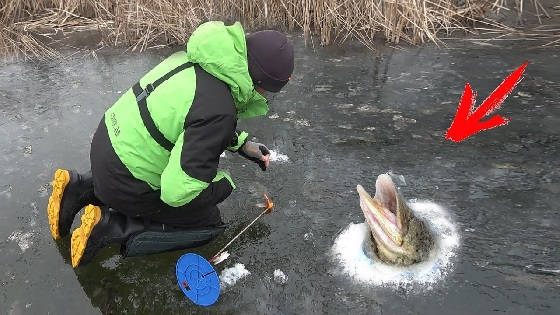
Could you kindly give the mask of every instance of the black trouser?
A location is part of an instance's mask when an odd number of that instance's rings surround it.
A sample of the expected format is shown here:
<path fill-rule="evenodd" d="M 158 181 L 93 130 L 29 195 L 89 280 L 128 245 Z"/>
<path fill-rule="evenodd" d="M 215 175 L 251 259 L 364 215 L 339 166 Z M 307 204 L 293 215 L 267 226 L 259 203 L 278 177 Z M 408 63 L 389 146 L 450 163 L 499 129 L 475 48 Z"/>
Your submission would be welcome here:
<path fill-rule="evenodd" d="M 178 207 L 171 207 L 167 205 L 164 205 L 161 211 L 143 217 L 150 220 L 150 221 L 167 224 L 172 226 L 188 228 L 193 227 L 201 227 L 218 226 L 223 225 L 221 218 L 219 209 L 216 205 L 204 208 L 194 209 L 188 206 Z"/>
<path fill-rule="evenodd" d="M 95 196 L 105 205 L 125 215 L 133 217 L 141 217 L 152 221 L 183 228 L 202 227 L 222 225 L 219 208 L 215 204 L 197 204 L 193 202 L 180 207 L 172 207 L 164 203 L 160 198 L 160 190 L 154 190 L 146 183 L 133 177 L 131 173 L 121 161 L 114 151 L 103 118 L 92 140 L 90 155 L 91 166 Z"/>

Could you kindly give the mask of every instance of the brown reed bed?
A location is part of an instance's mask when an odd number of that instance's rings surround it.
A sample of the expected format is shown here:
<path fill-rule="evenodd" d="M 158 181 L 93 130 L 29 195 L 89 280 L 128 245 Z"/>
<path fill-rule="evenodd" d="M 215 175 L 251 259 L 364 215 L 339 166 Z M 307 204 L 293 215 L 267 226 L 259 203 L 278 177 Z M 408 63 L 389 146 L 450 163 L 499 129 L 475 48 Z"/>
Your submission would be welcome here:
<path fill-rule="evenodd" d="M 102 36 L 98 46 L 121 46 L 140 51 L 155 47 L 185 43 L 192 31 L 202 22 L 215 19 L 230 21 L 240 20 L 248 31 L 272 27 L 288 31 L 302 31 L 307 41 L 314 45 L 328 45 L 332 43 L 341 43 L 351 38 L 356 39 L 372 50 L 374 38 L 381 37 L 392 43 L 424 44 L 428 41 L 440 46 L 442 37 L 448 37 L 457 32 L 472 33 L 483 29 L 500 35 L 513 34 L 516 30 L 487 17 L 491 13 L 515 9 L 521 14 L 528 3 L 535 8 L 538 18 L 549 15 L 539 0 L 377 0 L 134 0 L 0 0 L 0 55 L 42 59 L 56 58 L 60 54 L 49 45 L 72 33 L 83 31 L 99 32 Z M 557 32 L 538 32 L 537 38 L 549 36 L 554 46 L 560 37 Z"/>

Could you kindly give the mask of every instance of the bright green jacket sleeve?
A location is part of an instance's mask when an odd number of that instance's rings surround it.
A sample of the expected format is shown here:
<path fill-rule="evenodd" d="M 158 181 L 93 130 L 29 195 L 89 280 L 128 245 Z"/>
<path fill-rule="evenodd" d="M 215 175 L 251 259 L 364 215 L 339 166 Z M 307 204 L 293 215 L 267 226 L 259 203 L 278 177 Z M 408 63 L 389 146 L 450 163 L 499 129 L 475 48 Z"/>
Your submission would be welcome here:
<path fill-rule="evenodd" d="M 167 204 L 174 207 L 180 207 L 190 202 L 200 194 L 212 184 L 225 178 L 235 190 L 236 187 L 233 181 L 229 175 L 222 171 L 218 171 L 211 184 L 197 179 L 189 175 L 182 169 L 180 159 L 183 146 L 184 131 L 179 137 L 173 149 L 172 149 L 169 161 L 161 176 L 161 200 Z"/>
<path fill-rule="evenodd" d="M 230 146 L 226 149 L 232 152 L 237 152 L 241 146 L 245 143 L 248 137 L 248 133 L 244 131 L 240 132 L 236 132 L 234 136 L 235 137 L 237 138 L 235 143 L 232 138 L 232 142 L 235 144 Z"/>

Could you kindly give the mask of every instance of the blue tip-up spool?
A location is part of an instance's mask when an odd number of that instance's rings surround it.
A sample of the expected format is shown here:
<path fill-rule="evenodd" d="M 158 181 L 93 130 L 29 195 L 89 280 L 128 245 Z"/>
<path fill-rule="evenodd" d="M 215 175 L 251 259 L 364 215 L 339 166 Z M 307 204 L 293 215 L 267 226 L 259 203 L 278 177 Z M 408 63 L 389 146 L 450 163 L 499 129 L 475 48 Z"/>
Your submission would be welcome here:
<path fill-rule="evenodd" d="M 193 253 L 187 253 L 180 257 L 176 265 L 176 273 L 178 284 L 185 295 L 193 302 L 198 305 L 205 306 L 209 306 L 216 302 L 219 296 L 220 290 L 220 285 L 218 277 L 212 265 L 205 258 Z"/>

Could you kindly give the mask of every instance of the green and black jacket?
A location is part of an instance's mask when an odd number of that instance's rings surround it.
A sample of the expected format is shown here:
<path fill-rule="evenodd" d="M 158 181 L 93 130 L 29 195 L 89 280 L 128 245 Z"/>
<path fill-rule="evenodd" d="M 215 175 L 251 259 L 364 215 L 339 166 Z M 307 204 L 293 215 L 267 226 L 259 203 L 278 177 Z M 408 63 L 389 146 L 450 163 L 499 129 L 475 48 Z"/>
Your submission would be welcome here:
<path fill-rule="evenodd" d="M 221 22 L 207 22 L 198 27 L 191 36 L 184 51 L 173 54 L 147 73 L 112 106 L 106 112 L 100 128 L 108 134 L 107 148 L 95 149 L 92 142 L 92 167 L 96 192 L 104 202 L 111 204 L 110 198 L 122 202 L 128 200 L 128 205 L 142 206 L 141 199 L 149 195 L 159 194 L 159 199 L 169 206 L 180 207 L 195 201 L 200 204 L 224 200 L 223 194 L 228 194 L 236 187 L 229 175 L 218 169 L 219 155 L 226 150 L 236 152 L 246 140 L 247 132 L 236 132 L 237 120 L 267 114 L 268 108 L 265 99 L 255 90 L 248 71 L 246 42 L 244 32 L 239 22 L 227 27 Z M 103 162 L 103 155 L 116 155 L 118 162 L 106 157 Z M 148 184 L 141 188 L 137 187 L 139 181 Z M 127 207 L 127 203 L 114 206 Z"/>

